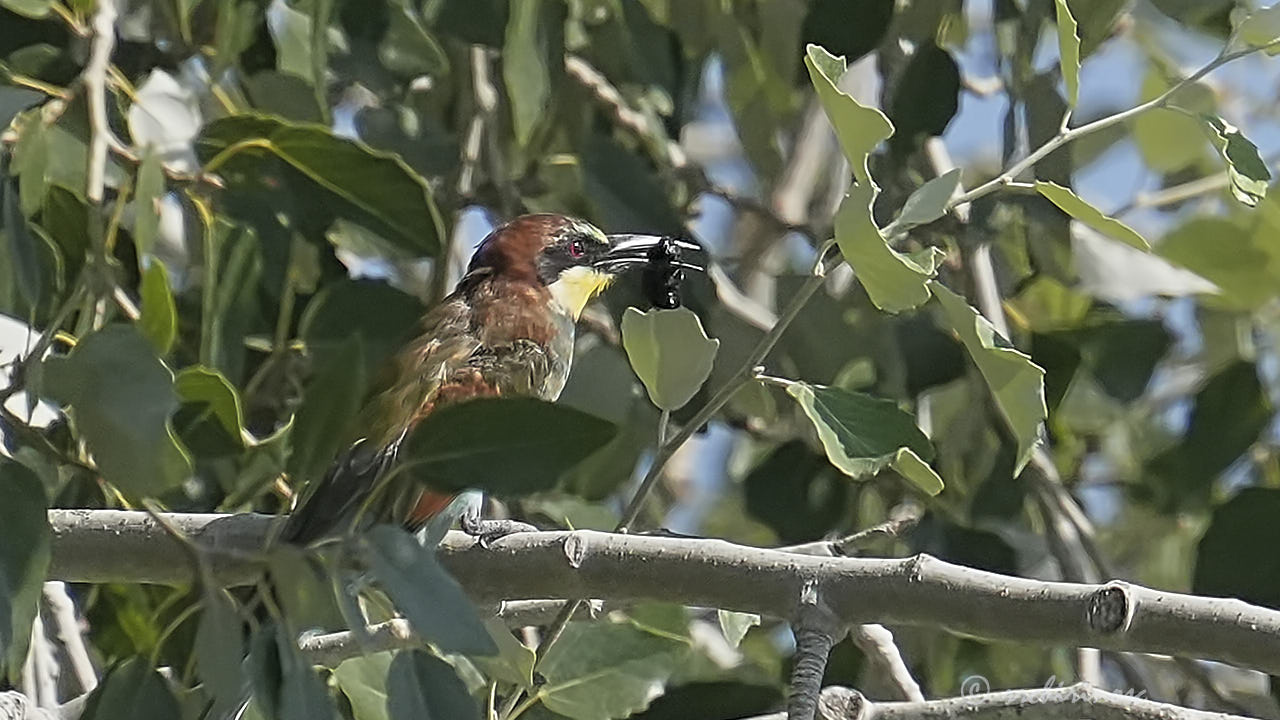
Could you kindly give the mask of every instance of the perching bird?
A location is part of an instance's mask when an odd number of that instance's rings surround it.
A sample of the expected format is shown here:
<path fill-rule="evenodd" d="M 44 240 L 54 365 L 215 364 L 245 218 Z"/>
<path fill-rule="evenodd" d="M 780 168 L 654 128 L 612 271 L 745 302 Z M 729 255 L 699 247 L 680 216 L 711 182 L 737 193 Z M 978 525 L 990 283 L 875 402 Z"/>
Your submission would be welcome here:
<path fill-rule="evenodd" d="M 576 323 L 587 302 L 627 269 L 646 267 L 652 250 L 676 243 L 681 249 L 698 250 L 691 242 L 649 235 L 608 235 L 584 221 L 553 214 L 524 215 L 492 231 L 478 247 L 456 289 L 422 319 L 422 333 L 394 358 L 394 382 L 368 405 L 358 426 L 365 435 L 339 457 L 325 476 L 308 491 L 286 524 L 283 538 L 299 545 L 347 531 L 367 502 L 362 520 L 402 523 L 415 530 L 448 505 L 453 497 L 426 490 L 407 476 L 398 476 L 381 489 L 380 482 L 395 464 L 399 444 L 420 420 L 441 406 L 483 396 L 529 395 L 552 401 L 560 395 L 569 374 Z M 483 533 L 473 517 L 469 529 Z M 677 266 L 698 269 L 679 260 Z"/>

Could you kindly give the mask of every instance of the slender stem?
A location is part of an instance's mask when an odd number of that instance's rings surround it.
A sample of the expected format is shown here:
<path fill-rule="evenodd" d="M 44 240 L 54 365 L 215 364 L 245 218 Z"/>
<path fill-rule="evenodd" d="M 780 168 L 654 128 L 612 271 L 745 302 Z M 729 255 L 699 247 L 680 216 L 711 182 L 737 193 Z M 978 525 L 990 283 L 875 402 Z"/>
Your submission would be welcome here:
<path fill-rule="evenodd" d="M 1263 46 L 1252 47 L 1231 52 L 1222 52 L 1210 62 L 1157 97 L 1128 109 L 1072 129 L 1061 131 L 1023 159 L 1011 166 L 998 176 L 975 188 L 951 199 L 946 205 L 947 209 L 972 202 L 1010 184 L 1013 180 L 1047 156 L 1067 143 L 1132 119 L 1137 116 L 1151 110 L 1165 107 L 1174 95 L 1220 67 L 1242 57 L 1280 45 L 1280 40 Z"/>

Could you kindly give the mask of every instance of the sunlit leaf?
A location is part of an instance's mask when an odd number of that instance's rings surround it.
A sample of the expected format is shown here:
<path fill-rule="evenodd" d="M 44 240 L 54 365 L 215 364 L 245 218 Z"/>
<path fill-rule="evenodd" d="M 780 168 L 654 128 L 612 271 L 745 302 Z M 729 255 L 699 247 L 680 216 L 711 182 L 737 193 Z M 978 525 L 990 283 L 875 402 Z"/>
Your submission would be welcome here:
<path fill-rule="evenodd" d="M 1265 195 L 1271 176 L 1270 170 L 1260 156 L 1257 147 L 1240 133 L 1239 129 L 1219 117 L 1204 115 L 1204 120 L 1212 132 L 1212 142 L 1228 165 L 1227 170 L 1233 196 L 1244 205 L 1251 207 L 1256 206 Z"/>
<path fill-rule="evenodd" d="M 665 410 L 675 410 L 686 404 L 699 390 L 711 372 L 720 342 L 708 338 L 697 315 L 687 308 L 657 309 L 643 312 L 629 306 L 624 313 L 621 323 L 622 341 L 633 369 L 644 384 L 654 405 Z"/>
<path fill-rule="evenodd" d="M 929 299 L 928 281 L 934 274 L 942 252 L 930 246 L 918 260 L 892 249 L 873 221 L 871 210 L 877 191 L 874 185 L 869 182 L 851 187 L 841 204 L 835 219 L 835 235 L 842 254 L 852 267 L 870 298 L 877 307 L 890 312 L 899 312 L 919 306 Z"/>
<path fill-rule="evenodd" d="M 1077 104 L 1079 89 L 1080 55 L 1080 39 L 1078 35 L 1078 27 L 1066 0 L 1055 0 L 1057 30 L 1059 45 L 1059 65 L 1067 93 L 1067 103 L 1069 108 L 1074 108 Z"/>
<path fill-rule="evenodd" d="M 675 660 L 689 649 L 686 644 L 641 630 L 629 624 L 601 623 L 570 623 L 560 639 L 548 652 L 539 669 L 548 681 L 539 688 L 538 696 L 550 710 L 576 720 L 607 720 L 627 717 L 648 706 L 652 699 L 661 693 L 666 680 L 674 671 Z"/>
<path fill-rule="evenodd" d="M 496 657 L 476 657 L 471 660 L 490 677 L 527 689 L 534 688 L 534 676 L 535 652 L 514 637 L 501 618 L 494 617 L 484 621 L 485 626 L 498 649 Z M 616 524 L 616 517 L 609 525 L 609 530 Z"/>
<path fill-rule="evenodd" d="M 852 167 L 857 183 L 864 186 L 872 184 L 866 162 L 866 157 L 878 144 L 891 136 L 895 130 L 888 119 L 877 109 L 861 105 L 853 97 L 839 89 L 837 84 L 847 68 L 844 58 L 832 56 L 819 46 L 808 45 L 805 62 L 821 103 L 835 130 L 841 146 Z"/>
<path fill-rule="evenodd" d="M 935 281 L 931 285 L 948 325 L 954 330 L 982 375 L 1017 442 L 1018 447 L 1015 474 L 1019 473 L 1029 460 L 1040 438 L 1042 426 L 1047 416 L 1044 389 L 1044 370 L 1033 363 L 1029 356 L 1012 347 L 1007 340 L 999 336 L 989 321 L 959 296 Z"/>
<path fill-rule="evenodd" d="M 941 217 L 945 212 L 945 208 L 960 183 L 960 169 L 956 168 L 930 180 L 913 192 L 903 205 L 901 212 L 886 231 L 898 232 L 907 230 L 913 227 L 929 223 Z"/>
<path fill-rule="evenodd" d="M 420 636 L 443 651 L 485 656 L 497 655 L 498 649 L 477 615 L 472 603 L 458 584 L 439 564 L 432 549 L 423 547 L 407 531 L 388 525 L 379 525 L 368 531 L 361 540 L 362 555 L 379 583 Z"/>
<path fill-rule="evenodd" d="M 179 404 L 172 373 L 156 356 L 149 342 L 132 326 L 110 325 L 82 339 L 67 357 L 49 357 L 44 366 L 44 389 L 57 400 L 72 407 L 74 426 L 86 442 L 104 477 L 128 496 L 137 498 L 161 495 L 179 485 L 190 473 L 190 463 L 169 426 L 169 418 Z"/>
<path fill-rule="evenodd" d="M 389 720 L 390 716 L 387 704 L 387 689 L 388 673 L 395 653 L 384 651 L 351 658 L 343 661 L 334 671 L 334 677 L 339 687 L 350 703 L 354 720 Z"/>
<path fill-rule="evenodd" d="M 436 489 L 456 491 L 472 488 L 485 490 L 501 495 L 527 494 L 553 487 L 561 475 L 611 440 L 617 432 L 616 426 L 589 414 L 560 405 L 526 397 L 481 398 L 439 408 L 417 425 L 403 444 L 399 457 L 414 476 Z"/>
<path fill-rule="evenodd" d="M 53 4 L 53 0 L 0 0 L 0 6 L 8 9 L 19 15 L 35 19 L 43 18 L 48 15 L 52 8 Z"/>
<path fill-rule="evenodd" d="M 154 259 L 142 274 L 140 289 L 141 300 L 140 315 L 137 326 L 139 331 L 144 335 L 158 354 L 163 357 L 169 354 L 177 335 L 177 311 L 165 264 Z"/>
<path fill-rule="evenodd" d="M 798 403 L 812 422 L 830 461 L 844 473 L 856 479 L 869 477 L 887 468 L 892 469 L 930 495 L 936 494 L 943 489 L 943 481 L 919 456 L 933 458 L 933 448 L 912 417 L 903 411 L 892 401 L 831 387 L 818 386 L 798 382 L 787 385 L 787 391 Z"/>
<path fill-rule="evenodd" d="M 1237 37 L 1244 44 L 1255 47 L 1265 47 L 1266 54 L 1273 55 L 1280 54 L 1280 7 L 1273 5 L 1248 13 L 1236 28 Z"/>
<path fill-rule="evenodd" d="M 1225 217 L 1197 216 L 1167 232 L 1156 249 L 1157 254 L 1211 282 L 1218 287 L 1218 296 L 1206 296 L 1205 301 L 1239 308 L 1252 309 L 1261 306 L 1280 294 L 1280 250 L 1269 227 L 1252 233 L 1238 221 Z"/>
<path fill-rule="evenodd" d="M 183 403 L 202 403 L 232 438 L 240 438 L 244 425 L 244 421 L 239 394 L 227 379 L 219 372 L 200 366 L 191 366 L 180 371 L 175 378 L 175 388 Z"/>
<path fill-rule="evenodd" d="M 1106 216 L 1082 199 L 1069 189 L 1052 182 L 1036 181 L 1035 186 L 1036 190 L 1077 221 L 1109 237 L 1141 250 L 1150 250 L 1150 246 L 1144 238 L 1131 228 L 1118 220 Z"/>
<path fill-rule="evenodd" d="M 718 612 L 718 621 L 725 639 L 732 647 L 737 648 L 749 630 L 753 627 L 761 625 L 761 617 L 757 614 L 729 611 L 721 609 Z"/>
<path fill-rule="evenodd" d="M 39 478 L 24 466 L 5 458 L 0 458 L 0 486 L 5 494 L 5 501 L 0 503 L 0 669 L 6 669 L 10 678 L 15 678 L 25 661 L 32 626 L 50 558 L 50 532 L 46 515 L 45 490 Z"/>

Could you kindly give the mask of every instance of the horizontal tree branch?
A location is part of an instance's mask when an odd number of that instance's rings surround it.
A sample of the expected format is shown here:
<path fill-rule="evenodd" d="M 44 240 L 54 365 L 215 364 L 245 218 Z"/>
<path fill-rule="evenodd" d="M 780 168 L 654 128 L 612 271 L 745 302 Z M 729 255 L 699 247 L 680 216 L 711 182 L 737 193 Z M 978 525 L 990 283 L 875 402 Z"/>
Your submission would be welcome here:
<path fill-rule="evenodd" d="M 577 531 L 515 533 L 483 548 L 465 533 L 449 532 L 438 551 L 442 562 L 479 604 L 510 600 L 589 597 L 614 602 L 656 600 L 792 618 L 806 583 L 816 584 L 829 608 L 844 622 L 939 626 L 980 637 L 1053 645 L 1081 646 L 1208 658 L 1280 675 L 1280 612 L 1239 601 L 1163 592 L 1117 581 L 1101 585 L 1038 581 L 961 567 L 924 555 L 898 559 L 812 557 L 712 540 Z M 178 542 L 145 513 L 122 511 L 51 510 L 53 537 L 51 578 L 72 582 L 186 583 L 194 577 L 186 554 Z M 267 515 L 167 515 L 170 523 L 210 552 L 215 575 L 228 584 L 252 582 L 258 571 L 257 555 L 273 519 Z"/>
<path fill-rule="evenodd" d="M 824 689 L 818 717 L 823 720 L 1018 720 L 1029 717 L 1051 720 L 1242 720 L 1240 716 L 1197 710 L 1150 700 L 1132 695 L 1109 692 L 1084 683 L 1069 686 L 1003 691 L 928 701 L 898 702 L 871 702 L 855 690 L 835 686 Z M 785 720 L 785 713 L 775 713 L 746 720 Z"/>

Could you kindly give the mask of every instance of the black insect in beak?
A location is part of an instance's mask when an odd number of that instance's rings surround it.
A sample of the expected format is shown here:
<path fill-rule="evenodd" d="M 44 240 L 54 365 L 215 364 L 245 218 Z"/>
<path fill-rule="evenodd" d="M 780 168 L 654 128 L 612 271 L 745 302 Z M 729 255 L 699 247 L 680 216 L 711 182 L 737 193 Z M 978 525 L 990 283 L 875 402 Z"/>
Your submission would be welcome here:
<path fill-rule="evenodd" d="M 684 269 L 703 271 L 705 267 L 684 260 L 683 255 L 685 251 L 702 253 L 702 247 L 688 239 L 672 236 L 634 235 L 610 235 L 610 251 L 596 265 L 612 273 L 630 267 L 643 267 L 642 286 L 645 294 L 654 306 L 664 309 L 678 308 L 681 303 L 679 291 Z"/>

